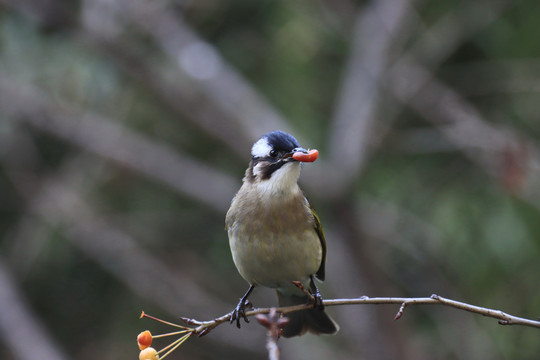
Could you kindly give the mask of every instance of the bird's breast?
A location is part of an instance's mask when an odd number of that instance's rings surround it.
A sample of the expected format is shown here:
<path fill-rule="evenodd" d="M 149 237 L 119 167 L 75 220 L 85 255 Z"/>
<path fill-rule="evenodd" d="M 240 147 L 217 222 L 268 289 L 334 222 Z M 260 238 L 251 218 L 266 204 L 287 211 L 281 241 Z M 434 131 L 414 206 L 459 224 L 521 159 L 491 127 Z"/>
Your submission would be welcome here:
<path fill-rule="evenodd" d="M 283 287 L 294 281 L 304 281 L 311 275 L 316 273 L 322 261 L 322 248 L 320 240 L 314 228 L 314 221 L 308 203 L 301 193 L 279 202 L 272 204 L 247 198 L 245 194 L 239 193 L 235 198 L 228 213 L 226 222 L 233 259 L 240 273 L 249 283 L 272 287 Z"/>

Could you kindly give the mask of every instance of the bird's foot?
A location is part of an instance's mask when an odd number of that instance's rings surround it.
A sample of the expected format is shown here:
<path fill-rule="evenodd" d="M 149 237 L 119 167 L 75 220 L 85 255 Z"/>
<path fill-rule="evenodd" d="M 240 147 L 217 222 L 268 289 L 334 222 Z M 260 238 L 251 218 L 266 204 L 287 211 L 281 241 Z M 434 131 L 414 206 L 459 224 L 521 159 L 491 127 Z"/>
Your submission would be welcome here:
<path fill-rule="evenodd" d="M 317 290 L 311 293 L 313 301 L 314 307 L 319 309 L 322 310 L 324 309 L 324 305 L 322 296 L 319 291 L 320 290 L 316 289 Z"/>
<path fill-rule="evenodd" d="M 237 327 L 240 328 L 240 323 L 242 317 L 246 323 L 250 323 L 249 322 L 248 318 L 245 313 L 246 307 L 252 308 L 252 304 L 248 301 L 248 297 L 255 287 L 255 285 L 251 284 L 248 290 L 240 300 L 238 304 L 235 309 L 231 312 L 230 317 L 230 323 L 236 322 Z"/>
<path fill-rule="evenodd" d="M 313 304 L 315 308 L 322 310 L 324 309 L 324 305 L 322 296 L 319 290 L 313 280 L 313 278 L 311 278 L 310 285 L 310 289 L 308 290 L 305 288 L 303 284 L 299 281 L 295 281 L 291 282 L 297 287 L 306 295 L 307 295 L 309 299 L 309 303 Z"/>
<path fill-rule="evenodd" d="M 246 299 L 242 298 L 239 302 L 236 307 L 231 313 L 230 319 L 230 323 L 232 323 L 236 321 L 236 325 L 239 329 L 241 327 L 240 322 L 242 318 L 243 318 L 246 323 L 249 323 L 249 320 L 245 313 L 246 312 L 246 308 L 252 308 L 252 306 L 250 302 Z"/>
<path fill-rule="evenodd" d="M 322 310 L 324 309 L 324 305 L 322 296 L 319 290 L 314 281 L 313 276 L 311 276 L 310 279 L 310 287 L 312 299 L 313 299 L 314 307 L 319 309 Z"/>

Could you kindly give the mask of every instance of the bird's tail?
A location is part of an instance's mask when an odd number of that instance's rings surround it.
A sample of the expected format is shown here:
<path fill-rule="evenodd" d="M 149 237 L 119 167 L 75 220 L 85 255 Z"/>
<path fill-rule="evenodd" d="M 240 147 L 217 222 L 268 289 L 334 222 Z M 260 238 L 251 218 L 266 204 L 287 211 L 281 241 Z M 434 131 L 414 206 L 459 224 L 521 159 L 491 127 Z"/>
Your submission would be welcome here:
<path fill-rule="evenodd" d="M 310 332 L 316 334 L 335 334 L 339 329 L 338 325 L 323 309 L 315 308 L 310 308 L 310 309 L 292 312 L 286 315 L 290 321 L 283 329 L 282 335 L 287 338 L 304 334 L 306 332 Z M 309 299 L 307 295 L 294 295 L 282 292 L 277 290 L 279 305 L 282 306 L 289 306 L 309 303 Z"/>

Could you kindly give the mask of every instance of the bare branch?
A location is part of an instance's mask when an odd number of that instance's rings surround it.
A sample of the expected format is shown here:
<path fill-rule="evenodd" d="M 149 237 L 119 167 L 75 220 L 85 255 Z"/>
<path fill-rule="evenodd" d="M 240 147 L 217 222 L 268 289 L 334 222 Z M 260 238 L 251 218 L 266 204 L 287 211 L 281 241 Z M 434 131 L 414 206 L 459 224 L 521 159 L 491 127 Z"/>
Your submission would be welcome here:
<path fill-rule="evenodd" d="M 429 297 L 410 298 L 394 297 L 374 297 L 372 298 L 365 296 L 359 298 L 343 299 L 329 299 L 323 301 L 324 306 L 358 305 L 363 304 L 372 304 L 376 305 L 387 304 L 392 304 L 401 305 L 394 319 L 396 320 L 402 317 L 406 307 L 412 305 L 442 305 L 451 307 L 500 320 L 498 324 L 505 325 L 519 325 L 531 327 L 540 328 L 540 321 L 528 319 L 508 314 L 502 311 L 474 305 L 442 297 L 434 294 Z M 198 326 L 195 330 L 196 334 L 204 335 L 208 334 L 213 328 L 225 322 L 229 322 L 232 313 L 229 313 L 215 319 L 208 321 L 199 321 L 194 319 L 180 318 L 188 324 Z M 261 314 L 268 314 L 274 311 L 283 314 L 312 308 L 314 304 L 304 304 L 285 307 L 271 308 L 258 308 L 246 312 L 246 316 L 253 316 Z"/>

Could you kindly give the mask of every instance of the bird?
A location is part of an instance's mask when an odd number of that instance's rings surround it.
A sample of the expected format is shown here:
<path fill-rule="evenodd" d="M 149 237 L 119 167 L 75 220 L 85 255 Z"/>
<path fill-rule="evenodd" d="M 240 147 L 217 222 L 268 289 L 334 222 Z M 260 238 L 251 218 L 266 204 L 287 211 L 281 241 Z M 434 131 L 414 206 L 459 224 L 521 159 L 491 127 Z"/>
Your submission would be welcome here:
<path fill-rule="evenodd" d="M 309 151 L 301 147 L 295 137 L 285 132 L 277 130 L 265 134 L 252 145 L 251 152 L 251 160 L 243 178 L 242 185 L 232 201 L 225 220 L 233 261 L 240 274 L 249 284 L 249 288 L 231 314 L 230 321 L 240 327 L 240 319 L 250 322 L 245 314 L 249 296 L 257 285 L 277 289 L 278 302 L 280 306 L 289 306 L 314 302 L 314 307 L 304 310 L 287 313 L 288 322 L 282 329 L 281 335 L 285 337 L 299 336 L 307 332 L 315 334 L 335 334 L 339 329 L 337 323 L 325 312 L 322 297 L 315 283 L 314 277 L 321 281 L 325 280 L 326 240 L 318 215 L 298 184 L 302 163 L 315 161 L 319 152 L 314 149 Z"/>

